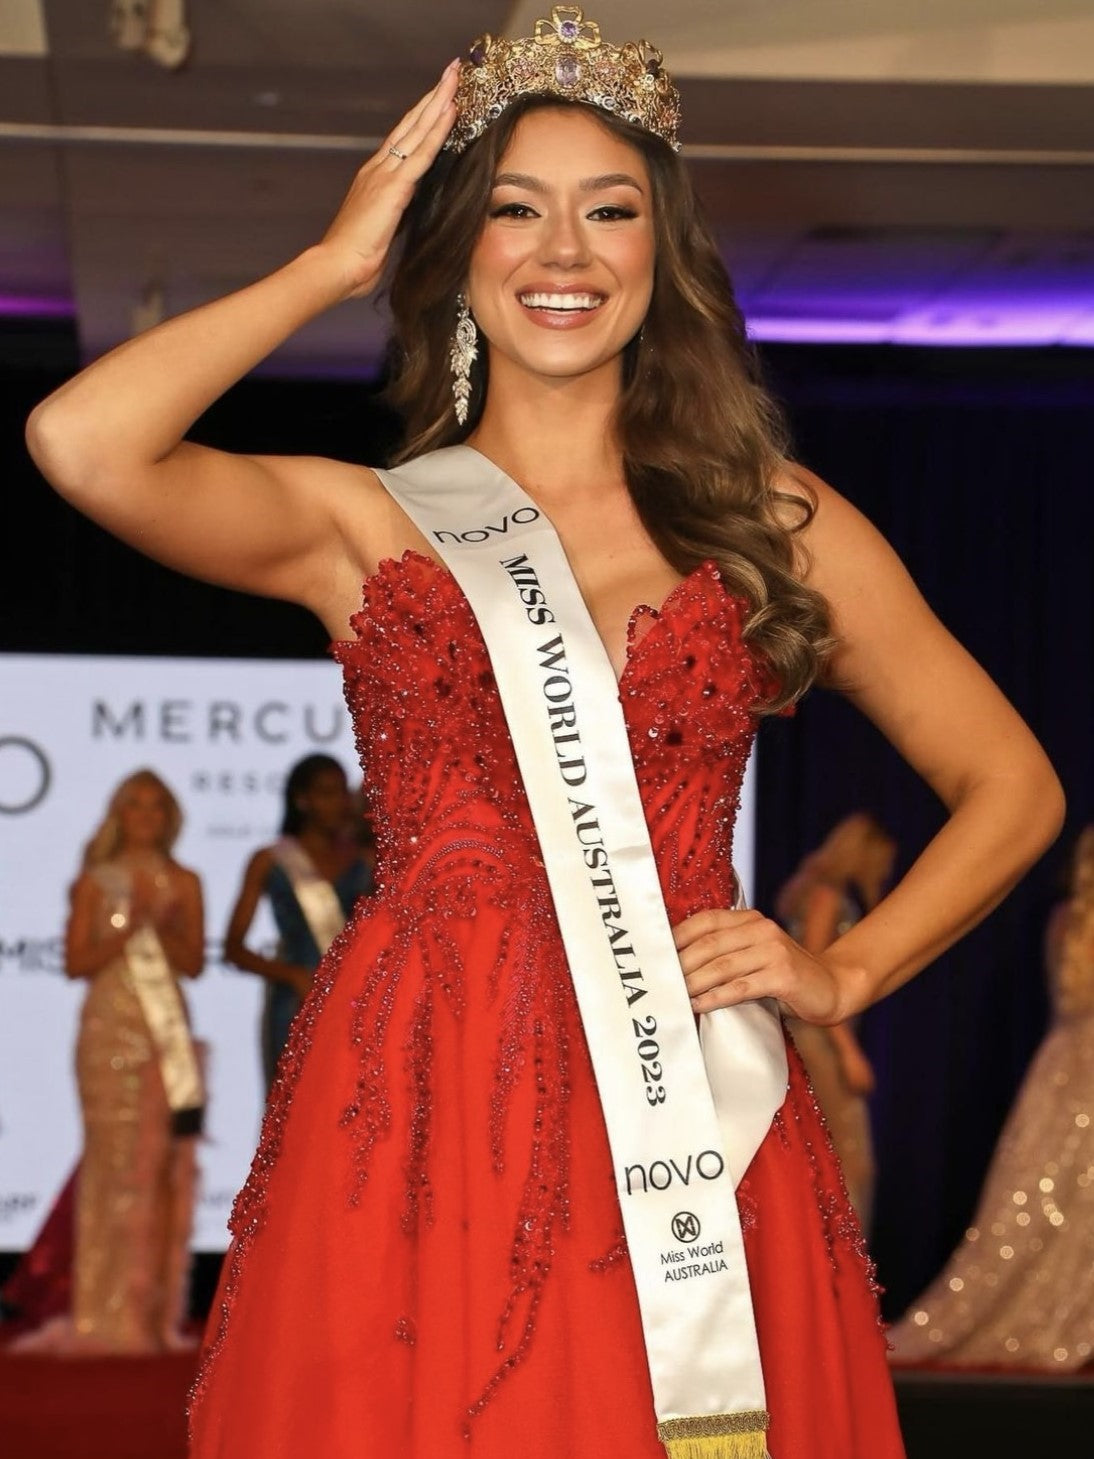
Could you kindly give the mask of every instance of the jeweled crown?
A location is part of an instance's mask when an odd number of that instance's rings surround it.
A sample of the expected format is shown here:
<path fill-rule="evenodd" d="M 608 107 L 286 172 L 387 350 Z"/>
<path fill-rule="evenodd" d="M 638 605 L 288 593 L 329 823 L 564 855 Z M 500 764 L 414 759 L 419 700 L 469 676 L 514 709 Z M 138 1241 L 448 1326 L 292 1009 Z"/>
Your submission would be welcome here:
<path fill-rule="evenodd" d="M 457 119 L 444 146 L 460 153 L 521 96 L 544 93 L 594 105 L 656 135 L 676 150 L 680 112 L 679 93 L 663 67 L 662 52 L 645 40 L 616 47 L 602 40 L 598 24 L 587 20 L 579 6 L 559 5 L 552 8 L 550 19 L 538 19 L 533 36 L 512 41 L 486 34 L 475 41 L 461 64 L 456 98 Z"/>

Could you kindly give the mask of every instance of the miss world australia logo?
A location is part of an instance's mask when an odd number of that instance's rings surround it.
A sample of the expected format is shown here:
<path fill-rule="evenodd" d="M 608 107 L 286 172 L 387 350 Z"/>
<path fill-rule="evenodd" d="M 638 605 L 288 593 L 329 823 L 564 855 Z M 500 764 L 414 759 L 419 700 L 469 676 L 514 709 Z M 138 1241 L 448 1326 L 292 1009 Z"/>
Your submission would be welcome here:
<path fill-rule="evenodd" d="M 704 1245 L 699 1245 L 701 1226 L 696 1214 L 681 1210 L 671 1219 L 672 1234 L 681 1247 L 662 1250 L 660 1256 L 663 1282 L 677 1282 L 720 1273 L 729 1270 L 724 1254 L 725 1244 L 723 1240 L 709 1241 Z"/>
<path fill-rule="evenodd" d="M 696 1215 L 690 1212 L 682 1211 L 672 1217 L 671 1227 L 674 1237 L 682 1243 L 697 1241 L 701 1233 L 701 1225 Z"/>

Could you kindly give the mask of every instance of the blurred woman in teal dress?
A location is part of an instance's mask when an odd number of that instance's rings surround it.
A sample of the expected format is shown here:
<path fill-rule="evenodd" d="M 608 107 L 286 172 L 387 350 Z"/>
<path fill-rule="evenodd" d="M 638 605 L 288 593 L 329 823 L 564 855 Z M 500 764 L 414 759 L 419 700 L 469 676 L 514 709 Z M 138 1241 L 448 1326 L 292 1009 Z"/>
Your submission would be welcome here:
<path fill-rule="evenodd" d="M 294 765 L 287 778 L 280 840 L 257 851 L 248 863 L 225 938 L 225 959 L 239 968 L 263 976 L 267 984 L 262 1030 L 262 1057 L 267 1086 L 271 1083 L 292 1022 L 321 959 L 349 917 L 358 898 L 372 890 L 372 873 L 352 824 L 352 802 L 343 766 L 331 756 L 313 753 Z M 268 900 L 279 935 L 276 956 L 268 956 L 247 945 L 246 939 L 263 895 Z"/>

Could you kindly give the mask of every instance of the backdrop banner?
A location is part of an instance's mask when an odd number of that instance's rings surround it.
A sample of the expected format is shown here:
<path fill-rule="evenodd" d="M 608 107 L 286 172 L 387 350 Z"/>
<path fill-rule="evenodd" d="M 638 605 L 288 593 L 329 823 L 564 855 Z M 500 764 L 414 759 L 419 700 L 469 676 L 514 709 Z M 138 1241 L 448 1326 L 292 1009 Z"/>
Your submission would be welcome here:
<path fill-rule="evenodd" d="M 208 953 L 202 977 L 183 983 L 196 1034 L 208 1047 L 206 1129 L 198 1150 L 202 1182 L 193 1240 L 194 1250 L 221 1251 L 227 1246 L 226 1218 L 256 1145 L 262 1097 L 259 1039 L 261 981 L 222 965 L 222 937 L 246 861 L 256 848 L 277 839 L 286 771 L 309 752 L 333 754 L 356 785 L 360 776 L 337 666 L 320 660 L 241 660 L 0 654 L 0 1251 L 25 1249 L 79 1154 L 81 1131 L 72 1060 L 83 984 L 63 976 L 63 932 L 69 888 L 78 871 L 83 846 L 102 817 L 116 783 L 145 765 L 160 774 L 181 801 L 186 819 L 175 854 L 203 878 Z M 734 861 L 747 895 L 753 890 L 753 767 L 743 790 Z M 271 952 L 276 934 L 263 905 L 248 940 Z"/>
<path fill-rule="evenodd" d="M 357 785 L 356 758 L 337 667 L 322 661 L 230 660 L 0 655 L 0 1249 L 19 1250 L 28 1245 L 79 1152 L 81 1132 L 73 1069 L 74 1044 L 83 983 L 63 976 L 63 932 L 69 888 L 78 871 L 84 844 L 100 820 L 115 784 L 138 767 L 149 766 L 167 782 L 183 806 L 186 821 L 175 854 L 203 878 L 208 958 L 201 978 L 182 981 L 197 1037 L 208 1045 L 208 1114 L 199 1154 L 202 1182 L 193 1243 L 196 1250 L 224 1250 L 227 1214 L 256 1144 L 262 1094 L 259 1046 L 261 979 L 222 965 L 222 936 L 247 857 L 278 836 L 285 772 L 300 757 L 317 751 L 334 755 Z M 254 946 L 273 949 L 275 931 L 264 905 L 250 933 Z"/>

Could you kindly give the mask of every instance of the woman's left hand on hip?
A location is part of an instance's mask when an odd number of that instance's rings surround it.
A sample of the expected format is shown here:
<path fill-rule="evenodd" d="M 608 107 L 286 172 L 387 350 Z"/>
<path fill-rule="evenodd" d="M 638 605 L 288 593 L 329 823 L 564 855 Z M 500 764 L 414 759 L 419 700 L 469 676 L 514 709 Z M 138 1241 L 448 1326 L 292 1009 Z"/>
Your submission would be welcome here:
<path fill-rule="evenodd" d="M 693 1009 L 699 1014 L 767 997 L 776 998 L 790 1015 L 811 1023 L 827 1025 L 841 1021 L 855 1010 L 841 1006 L 841 987 L 834 971 L 794 941 L 778 924 L 755 910 L 715 910 L 698 912 L 674 926 L 674 936 Z"/>

